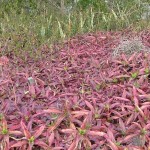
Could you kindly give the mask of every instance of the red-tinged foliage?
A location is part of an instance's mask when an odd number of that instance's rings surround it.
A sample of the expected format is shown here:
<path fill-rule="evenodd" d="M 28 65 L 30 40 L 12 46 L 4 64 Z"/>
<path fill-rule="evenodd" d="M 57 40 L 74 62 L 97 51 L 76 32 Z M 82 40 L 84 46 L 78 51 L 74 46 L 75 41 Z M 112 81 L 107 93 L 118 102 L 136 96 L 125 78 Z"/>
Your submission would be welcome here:
<path fill-rule="evenodd" d="M 7 65 L 9 61 L 9 59 L 5 56 L 1 56 L 0 59 L 0 66 Z"/>
<path fill-rule="evenodd" d="M 150 149 L 150 77 L 150 53 L 140 52 L 136 52 L 129 56 L 123 53 L 116 57 L 112 57 L 113 50 L 119 43 L 121 37 L 126 32 L 111 32 L 105 33 L 99 32 L 95 34 L 86 34 L 82 36 L 78 36 L 66 41 L 59 51 L 55 51 L 56 47 L 59 48 L 59 45 L 54 45 L 54 49 L 53 54 L 48 51 L 48 46 L 43 54 L 44 58 L 37 61 L 32 60 L 26 56 L 26 62 L 17 58 L 4 56 L 0 57 L 0 149 L 5 150 L 46 150 L 50 149 L 57 150 L 72 150 L 79 149 L 83 150 L 88 149 L 94 150 L 98 149 L 109 150 L 141 150 Z M 150 47 L 150 38 L 148 33 L 143 32 L 140 34 L 135 34 L 142 37 L 144 45 Z M 131 38 L 136 35 L 128 33 Z"/>
<path fill-rule="evenodd" d="M 45 128 L 45 125 L 43 125 L 38 129 L 35 130 L 37 131 L 32 131 L 31 129 L 31 132 L 29 128 L 28 130 L 28 126 L 26 126 L 24 122 L 21 119 L 21 127 L 23 131 L 22 137 L 23 136 L 21 139 L 16 139 L 15 138 L 16 142 L 15 144 L 14 142 L 10 144 L 10 148 L 14 148 L 19 147 L 23 149 L 24 146 L 27 149 L 32 150 L 34 147 L 34 145 L 38 146 L 45 149 L 49 146 L 46 143 L 39 139 L 38 139 L 42 134 Z"/>

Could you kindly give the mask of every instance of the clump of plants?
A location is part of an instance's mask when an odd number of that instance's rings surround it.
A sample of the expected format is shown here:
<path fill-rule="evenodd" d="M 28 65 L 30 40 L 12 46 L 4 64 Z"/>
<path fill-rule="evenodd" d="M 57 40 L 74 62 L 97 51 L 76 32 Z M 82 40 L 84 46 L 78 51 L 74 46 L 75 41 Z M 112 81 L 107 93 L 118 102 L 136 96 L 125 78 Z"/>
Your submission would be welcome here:
<path fill-rule="evenodd" d="M 12 150 L 28 150 L 66 149 L 70 150 L 81 149 L 109 149 L 113 150 L 128 149 L 150 149 L 149 141 L 150 137 L 150 97 L 149 93 L 150 89 L 150 78 L 149 70 L 150 54 L 143 51 L 128 56 L 123 53 L 118 57 L 112 59 L 112 51 L 110 50 L 115 43 L 113 33 L 109 32 L 106 34 L 100 32 L 96 35 L 92 34 L 77 37 L 66 42 L 62 49 L 53 55 L 53 58 L 47 57 L 43 60 L 34 61 L 26 54 L 26 63 L 18 58 L 4 56 L 0 58 L 0 146 L 1 149 Z M 46 56 L 52 55 L 47 53 Z"/>

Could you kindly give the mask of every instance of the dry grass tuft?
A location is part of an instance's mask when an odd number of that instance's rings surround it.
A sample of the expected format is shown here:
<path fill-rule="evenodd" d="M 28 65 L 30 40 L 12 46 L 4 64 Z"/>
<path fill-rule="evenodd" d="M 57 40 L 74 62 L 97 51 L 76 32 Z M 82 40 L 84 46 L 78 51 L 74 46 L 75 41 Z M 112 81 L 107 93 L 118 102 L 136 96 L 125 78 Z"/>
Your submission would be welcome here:
<path fill-rule="evenodd" d="M 112 57 L 115 57 L 121 54 L 121 53 L 125 53 L 127 55 L 131 55 L 136 52 L 140 52 L 142 51 L 149 52 L 150 50 L 150 48 L 149 48 L 143 44 L 143 43 L 140 37 L 135 37 L 131 39 L 127 38 L 128 37 L 123 37 L 120 42 L 120 43 L 114 50 L 112 55 L 114 56 Z"/>

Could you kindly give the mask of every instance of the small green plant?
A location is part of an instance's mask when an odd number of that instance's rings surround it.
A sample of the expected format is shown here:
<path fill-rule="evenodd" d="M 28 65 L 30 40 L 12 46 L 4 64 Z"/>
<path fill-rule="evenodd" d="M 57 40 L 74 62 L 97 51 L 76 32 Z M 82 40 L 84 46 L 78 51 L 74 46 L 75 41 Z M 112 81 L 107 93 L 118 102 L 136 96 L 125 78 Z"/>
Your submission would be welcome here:
<path fill-rule="evenodd" d="M 114 83 L 118 83 L 118 79 L 115 78 L 111 81 Z"/>
<path fill-rule="evenodd" d="M 64 71 L 67 71 L 68 69 L 68 67 L 66 66 L 64 66 Z"/>
<path fill-rule="evenodd" d="M 142 129 L 141 131 L 141 135 L 143 135 L 147 134 L 147 133 L 146 129 Z"/>
<path fill-rule="evenodd" d="M 134 111 L 138 113 L 139 111 L 138 107 L 136 106 L 134 110 Z"/>
<path fill-rule="evenodd" d="M 4 136 L 5 135 L 8 133 L 8 130 L 5 128 L 3 128 L 1 132 Z"/>
<path fill-rule="evenodd" d="M 28 121 L 29 120 L 29 116 L 25 116 L 25 120 Z"/>
<path fill-rule="evenodd" d="M 149 68 L 145 68 L 145 74 L 149 74 L 150 71 Z"/>
<path fill-rule="evenodd" d="M 94 116 L 95 119 L 99 119 L 100 118 L 100 114 L 97 114 L 97 112 Z"/>
<path fill-rule="evenodd" d="M 28 139 L 29 143 L 34 143 L 35 138 L 33 137 L 35 136 L 32 136 Z"/>
<path fill-rule="evenodd" d="M 101 89 L 101 85 L 100 84 L 96 84 L 96 91 L 99 91 Z"/>
<path fill-rule="evenodd" d="M 117 145 L 115 146 L 120 146 L 122 144 L 119 142 L 114 143 Z"/>
<path fill-rule="evenodd" d="M 126 132 L 125 131 L 121 131 L 121 133 L 124 137 L 126 134 Z"/>
<path fill-rule="evenodd" d="M 80 135 L 85 135 L 86 134 L 86 130 L 85 129 L 81 129 L 79 128 L 78 130 Z"/>
<path fill-rule="evenodd" d="M 135 72 L 131 74 L 131 76 L 134 80 L 135 79 L 138 77 L 138 72 Z"/>
<path fill-rule="evenodd" d="M 109 104 L 105 104 L 104 108 L 105 108 L 108 112 L 110 108 Z"/>

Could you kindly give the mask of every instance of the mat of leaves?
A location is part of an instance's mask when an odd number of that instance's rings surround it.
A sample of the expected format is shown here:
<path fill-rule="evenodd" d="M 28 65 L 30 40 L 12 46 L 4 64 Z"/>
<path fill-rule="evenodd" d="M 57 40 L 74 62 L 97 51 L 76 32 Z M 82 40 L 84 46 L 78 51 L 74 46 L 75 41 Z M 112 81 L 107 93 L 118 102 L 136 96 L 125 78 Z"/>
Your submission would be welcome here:
<path fill-rule="evenodd" d="M 111 54 L 114 48 L 118 43 L 121 33 L 99 33 L 95 35 L 91 34 L 77 37 L 72 39 L 64 45 L 62 49 L 55 54 L 49 56 L 47 49 L 43 50 L 46 56 L 43 60 L 35 61 L 28 59 L 24 62 L 18 58 L 14 59 L 3 56 L 0 59 L 0 150 L 46 150 L 50 149 L 55 150 L 117 150 L 146 150 L 150 149 L 150 53 L 135 53 L 129 57 L 124 54 L 112 59 Z M 149 39 L 148 34 L 143 33 L 144 41 L 149 47 Z"/>

